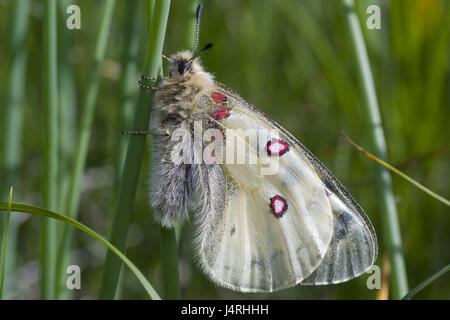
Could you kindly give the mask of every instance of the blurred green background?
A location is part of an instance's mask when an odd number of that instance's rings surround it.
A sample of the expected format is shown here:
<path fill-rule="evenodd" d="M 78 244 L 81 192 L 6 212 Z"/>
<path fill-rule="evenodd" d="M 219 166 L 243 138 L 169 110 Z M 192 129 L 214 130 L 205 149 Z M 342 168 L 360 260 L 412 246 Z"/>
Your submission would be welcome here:
<path fill-rule="evenodd" d="M 370 152 L 367 129 L 364 124 L 355 58 L 340 1 L 319 0 L 207 0 L 201 21 L 200 46 L 212 41 L 215 47 L 202 56 L 203 64 L 217 79 L 235 90 L 287 129 L 329 167 L 366 211 L 377 232 L 380 248 L 376 265 L 383 266 L 383 236 L 374 185 L 373 162 L 356 151 L 339 135 L 342 130 Z M 388 148 L 389 162 L 442 196 L 449 198 L 450 78 L 449 60 L 450 30 L 450 2 L 442 0 L 361 1 L 356 4 L 374 76 Z M 130 118 L 134 110 L 138 89 L 137 85 L 146 53 L 146 23 L 144 1 L 117 0 L 104 59 L 100 69 L 101 77 L 86 166 L 83 177 L 78 219 L 104 236 L 108 235 L 117 191 L 115 187 L 115 170 L 129 138 L 120 136 L 120 131 L 131 128 Z M 25 85 L 18 89 L 23 92 L 24 99 L 16 129 L 22 136 L 9 137 L 5 128 L 9 63 L 12 50 L 7 39 L 11 36 L 12 8 L 13 1 L 1 0 L 0 5 L 0 116 L 2 143 L 13 138 L 18 157 L 13 177 L 14 201 L 42 206 L 43 131 L 42 80 L 42 33 L 43 1 L 31 1 L 29 20 L 25 46 L 19 50 L 26 53 Z M 92 65 L 103 1 L 58 1 L 59 108 L 64 108 L 58 123 L 62 126 L 59 155 L 64 161 L 59 169 L 61 190 L 67 187 L 68 172 L 74 156 L 80 111 L 87 92 L 88 74 Z M 450 221 L 448 208 L 397 176 L 392 176 L 410 289 L 450 262 Z M 270 294 L 242 294 L 216 287 L 202 274 L 193 261 L 192 224 L 182 227 L 179 255 L 181 298 L 190 299 L 375 299 L 380 292 L 366 288 L 368 274 L 339 285 L 320 287 L 300 286 Z M 30 215 L 13 213 L 12 220 L 5 299 L 39 299 L 39 219 Z M 143 271 L 158 292 L 162 292 L 159 235 L 148 205 L 147 184 L 150 153 L 144 157 L 128 240 L 126 255 Z M 95 299 L 99 288 L 106 248 L 85 234 L 76 231 L 69 264 L 78 264 L 82 271 L 82 289 L 66 293 L 66 298 Z M 194 6 L 187 0 L 172 0 L 163 53 L 168 55 L 190 47 Z M 141 299 L 147 296 L 132 272 L 123 269 L 120 297 L 124 299 Z M 136 64 L 130 94 L 123 96 L 120 88 L 124 70 L 124 54 L 133 43 L 136 38 L 136 53 L 131 56 Z M 450 299 L 450 282 L 448 274 L 415 296 L 422 299 Z M 67 30 L 65 7 L 76 3 L 81 9 L 81 30 Z M 381 30 L 368 30 L 366 9 L 371 3 L 381 7 Z M 130 33 L 130 2 L 137 7 L 138 28 Z M 8 186 L 1 182 L 1 201 L 7 201 Z M 7 173 L 3 165 L 0 182 Z M 119 114 L 129 119 L 119 123 Z"/>

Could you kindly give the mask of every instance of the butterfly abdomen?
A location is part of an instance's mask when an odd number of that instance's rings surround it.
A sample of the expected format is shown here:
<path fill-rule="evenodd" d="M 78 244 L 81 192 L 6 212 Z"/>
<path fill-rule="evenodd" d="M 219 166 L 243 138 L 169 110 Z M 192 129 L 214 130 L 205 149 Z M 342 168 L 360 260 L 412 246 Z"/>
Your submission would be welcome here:
<path fill-rule="evenodd" d="M 188 204 L 192 193 L 191 172 L 191 161 L 173 161 L 174 155 L 182 151 L 183 145 L 178 141 L 174 141 L 169 137 L 155 137 L 153 141 L 153 150 L 152 155 L 153 159 L 150 180 L 150 193 L 151 205 L 155 210 L 154 214 L 155 218 L 162 226 L 172 228 L 175 224 L 184 220 L 188 217 Z M 179 123 L 177 127 L 182 128 L 184 127 L 189 128 L 190 124 L 185 120 Z M 191 154 L 185 154 L 183 159 L 188 159 L 194 157 L 188 148 L 184 148 Z M 185 134 L 190 134 L 188 130 Z"/>

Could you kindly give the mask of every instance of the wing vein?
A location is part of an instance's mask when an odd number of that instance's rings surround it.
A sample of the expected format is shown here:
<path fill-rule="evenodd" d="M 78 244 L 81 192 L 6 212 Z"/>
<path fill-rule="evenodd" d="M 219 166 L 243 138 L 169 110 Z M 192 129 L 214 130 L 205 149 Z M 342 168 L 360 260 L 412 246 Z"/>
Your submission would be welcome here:
<path fill-rule="evenodd" d="M 262 224 L 262 220 L 260 211 L 258 210 L 257 203 L 255 197 L 254 192 L 251 192 L 252 197 L 257 213 L 258 220 L 258 224 L 260 228 L 262 234 L 264 247 L 264 252 L 267 265 L 269 269 L 270 291 L 271 290 L 273 285 L 272 282 L 272 273 L 270 261 L 268 253 L 267 242 L 266 236 Z"/>

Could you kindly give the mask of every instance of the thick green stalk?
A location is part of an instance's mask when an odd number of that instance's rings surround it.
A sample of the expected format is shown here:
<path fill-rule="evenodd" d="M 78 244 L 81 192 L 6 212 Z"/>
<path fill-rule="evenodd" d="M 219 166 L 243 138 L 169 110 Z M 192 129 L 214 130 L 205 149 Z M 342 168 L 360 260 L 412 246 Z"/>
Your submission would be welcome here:
<path fill-rule="evenodd" d="M 160 245 L 162 265 L 162 272 L 164 291 L 164 298 L 173 300 L 176 299 L 180 299 L 180 293 L 178 269 L 178 247 L 182 226 L 181 224 L 177 224 L 174 229 L 170 229 L 160 228 Z M 188 19 L 186 31 L 185 45 L 186 49 L 190 49 L 194 46 L 196 31 L 196 12 L 199 1 L 195 0 L 192 0 L 190 6 L 190 10 L 187 10 Z"/>
<path fill-rule="evenodd" d="M 116 125 L 116 142 L 114 163 L 115 177 L 113 192 L 113 201 L 116 201 L 117 195 L 119 190 L 123 165 L 125 160 L 128 138 L 120 132 L 127 129 L 131 126 L 136 94 L 137 59 L 139 48 L 139 30 L 138 22 L 139 4 L 137 0 L 131 0 L 126 3 L 127 14 L 124 17 L 124 41 L 121 61 L 122 69 L 120 81 L 119 112 L 117 112 Z M 115 202 L 112 208 L 115 209 Z"/>
<path fill-rule="evenodd" d="M 112 217 L 116 206 L 117 196 L 119 192 L 121 178 L 126 152 L 128 137 L 122 134 L 121 130 L 131 128 L 133 112 L 135 104 L 136 92 L 137 59 L 139 50 L 139 27 L 138 23 L 139 3 L 137 0 L 126 1 L 126 9 L 127 13 L 124 17 L 124 32 L 123 36 L 124 40 L 121 59 L 121 64 L 122 68 L 120 80 L 119 110 L 116 114 L 116 141 L 114 155 L 114 166 L 115 172 L 113 190 L 111 211 L 110 216 Z M 118 289 L 116 295 L 116 299 L 120 299 L 121 293 L 122 273 L 120 275 Z"/>
<path fill-rule="evenodd" d="M 130 140 L 127 151 L 117 203 L 116 209 L 114 215 L 110 240 L 119 250 L 123 251 L 126 247 L 126 240 L 132 213 L 133 207 L 139 176 L 142 158 L 144 153 L 146 136 L 133 136 Z M 161 57 L 169 11 L 170 5 L 170 0 L 164 1 L 149 1 L 149 15 L 148 19 L 152 19 L 146 62 L 144 73 L 152 77 L 156 77 L 160 71 L 161 65 Z M 118 281 L 122 265 L 122 262 L 108 252 L 106 258 L 99 296 L 100 299 L 114 299 L 116 293 Z M 149 104 L 151 100 L 151 94 L 141 89 L 139 95 L 133 123 L 133 129 L 143 129 L 148 128 L 150 113 Z M 150 14 L 154 11 L 153 18 Z"/>
<path fill-rule="evenodd" d="M 108 38 L 116 0 L 105 0 L 102 10 L 100 30 L 97 35 L 96 46 L 94 56 L 94 60 L 90 69 L 87 85 L 87 92 L 81 113 L 77 144 L 71 177 L 69 191 L 65 213 L 70 217 L 76 217 L 78 209 L 80 194 L 80 186 L 83 173 L 85 166 L 95 108 L 100 81 L 100 67 L 105 55 Z M 64 262 L 67 261 L 66 255 L 70 253 L 70 246 L 72 239 L 73 231 L 65 224 L 61 240 L 59 241 L 58 254 L 58 260 L 57 273 L 65 272 Z M 60 275 L 57 279 L 61 279 Z"/>
<path fill-rule="evenodd" d="M 385 249 L 388 252 L 391 264 L 390 294 L 393 299 L 400 299 L 407 293 L 408 289 L 406 270 L 402 250 L 402 244 L 400 230 L 392 187 L 392 182 L 389 170 L 378 164 L 375 165 L 377 194 L 379 201 L 383 231 L 383 237 Z M 352 43 L 356 58 L 359 80 L 362 87 L 362 92 L 364 100 L 362 104 L 366 117 L 367 125 L 372 147 L 376 156 L 385 160 L 387 159 L 387 150 L 375 88 L 367 53 L 359 21 L 354 9 L 354 4 L 353 0 L 344 0 L 343 3 Z"/>
<path fill-rule="evenodd" d="M 55 210 L 57 205 L 57 194 L 58 152 L 58 142 L 57 121 L 58 117 L 57 98 L 57 25 L 56 0 L 46 0 L 44 4 L 43 35 L 43 106 L 44 128 L 44 149 L 43 206 L 50 210 Z M 41 250 L 40 254 L 41 264 L 41 299 L 54 299 L 55 295 L 55 274 L 57 247 L 56 236 L 56 226 L 55 221 L 42 217 L 40 234 L 41 238 Z"/>
<path fill-rule="evenodd" d="M 164 291 L 164 299 L 174 300 L 180 299 L 180 291 L 179 282 L 178 267 L 177 244 L 177 239 L 175 229 L 168 229 L 160 227 L 160 243 L 162 266 L 162 271 Z"/>
<path fill-rule="evenodd" d="M 26 75 L 26 55 L 25 44 L 29 21 L 30 1 L 13 1 L 8 38 L 8 51 L 9 53 L 7 67 L 6 96 L 5 105 L 1 106 L 0 147 L 0 200 L 6 200 L 11 186 L 16 183 L 17 171 L 21 161 L 22 153 L 23 103 L 24 102 Z M 0 247 L 5 236 L 8 236 L 8 247 L 5 256 L 0 257 L 5 263 L 0 262 L 3 266 L 5 274 L 5 280 L 0 285 L 0 290 L 8 290 L 9 275 L 14 268 L 15 263 L 16 239 L 17 231 L 13 222 L 9 227 L 9 232 L 6 234 L 8 215 L 0 215 Z"/>

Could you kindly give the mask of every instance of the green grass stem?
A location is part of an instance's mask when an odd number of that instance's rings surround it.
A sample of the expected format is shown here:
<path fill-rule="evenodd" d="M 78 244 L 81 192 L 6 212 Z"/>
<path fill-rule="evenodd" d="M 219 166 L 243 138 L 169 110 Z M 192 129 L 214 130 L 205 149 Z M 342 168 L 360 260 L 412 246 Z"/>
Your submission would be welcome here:
<path fill-rule="evenodd" d="M 105 55 L 109 33 L 111 28 L 112 19 L 116 0 L 105 0 L 101 12 L 100 28 L 98 32 L 94 56 L 87 83 L 87 91 L 81 112 L 77 143 L 70 182 L 69 191 L 65 211 L 68 216 L 73 218 L 77 216 L 80 197 L 80 186 L 86 162 L 94 114 L 100 83 L 100 67 Z M 65 270 L 65 264 L 67 260 L 67 256 L 70 252 L 70 248 L 72 240 L 72 231 L 66 224 L 62 233 L 62 238 L 59 242 L 57 271 L 59 275 L 57 279 L 61 279 L 61 275 Z"/>
<path fill-rule="evenodd" d="M 25 92 L 26 70 L 26 52 L 25 47 L 28 30 L 30 5 L 30 1 L 16 1 L 12 3 L 8 36 L 8 53 L 6 91 L 6 98 L 4 106 L 2 106 L 2 117 L 0 117 L 0 200 L 6 200 L 11 186 L 16 184 L 19 167 L 22 161 L 22 148 L 23 108 Z M 0 285 L 0 291 L 7 292 L 9 285 L 9 276 L 15 268 L 16 239 L 17 231 L 14 223 L 8 223 L 9 218 L 5 215 L 0 215 L 0 248 L 3 240 L 7 235 L 9 243 L 6 254 L 9 258 L 5 261 L 4 268 L 5 276 L 4 280 Z"/>
<path fill-rule="evenodd" d="M 356 64 L 358 72 L 358 77 L 362 91 L 363 99 L 362 105 L 365 113 L 371 143 L 375 154 L 378 158 L 387 159 L 387 150 L 379 108 L 373 79 L 366 48 L 359 21 L 354 9 L 354 4 L 353 0 L 343 0 L 343 5 L 356 60 Z M 408 285 L 405 264 L 402 251 L 402 242 L 397 213 L 392 186 L 391 176 L 388 170 L 379 164 L 375 164 L 377 195 L 379 200 L 383 232 L 384 247 L 388 252 L 391 264 L 390 295 L 393 299 L 401 299 L 408 291 Z"/>
<path fill-rule="evenodd" d="M 66 25 L 66 20 L 67 16 L 66 9 L 73 2 L 69 0 L 58 0 L 58 25 L 59 29 L 58 38 L 58 48 L 59 52 L 58 63 L 58 118 L 59 124 L 58 133 L 59 143 L 58 192 L 58 210 L 64 212 L 66 208 L 66 201 L 71 179 L 72 160 L 74 156 L 76 141 L 76 122 L 77 116 L 78 96 L 76 91 L 74 66 L 70 60 L 71 51 L 73 44 L 75 34 L 80 30 L 69 30 Z"/>
<path fill-rule="evenodd" d="M 146 136 L 132 136 L 129 142 L 122 175 L 121 184 L 119 191 L 116 208 L 113 218 L 110 240 L 120 251 L 125 251 L 126 245 L 126 240 L 131 219 L 136 191 L 139 178 L 140 169 L 145 147 Z M 151 22 L 150 27 L 147 55 L 144 69 L 144 73 L 151 77 L 155 77 L 159 74 L 161 67 L 161 57 L 170 6 L 170 1 L 148 1 L 148 18 Z M 98 297 L 101 299 L 114 299 L 116 294 L 118 281 L 122 265 L 121 261 L 108 252 L 106 257 L 101 284 Z M 149 104 L 151 100 L 151 94 L 144 90 L 140 90 L 136 109 L 133 122 L 133 129 L 139 130 L 148 128 L 150 115 L 150 111 Z"/>
<path fill-rule="evenodd" d="M 119 108 L 119 112 L 117 112 L 116 125 L 116 140 L 117 140 L 114 160 L 115 178 L 113 192 L 113 199 L 116 200 L 119 189 L 126 152 L 128 140 L 127 136 L 121 133 L 122 130 L 126 130 L 131 126 L 136 94 L 137 59 L 139 50 L 139 26 L 138 24 L 139 2 L 135 0 L 131 0 L 126 3 L 127 14 L 124 17 L 124 33 L 123 35 L 124 41 L 121 59 L 121 64 L 122 68 L 120 81 Z M 116 207 L 114 203 L 113 209 Z"/>
<path fill-rule="evenodd" d="M 162 277 L 164 289 L 164 298 L 172 300 L 180 299 L 181 295 L 180 291 L 178 269 L 178 247 L 182 226 L 181 224 L 177 224 L 174 229 L 168 229 L 160 227 L 160 245 L 162 269 Z M 193 46 L 195 41 L 196 27 L 196 12 L 199 1 L 193 0 L 190 4 L 189 8 L 186 12 L 187 16 L 188 16 L 185 40 L 185 45 L 186 49 L 191 49 Z"/>
<path fill-rule="evenodd" d="M 78 100 L 75 83 L 75 76 L 73 64 L 69 60 L 70 55 L 75 33 L 80 32 L 77 30 L 69 30 L 66 26 L 66 20 L 67 16 L 66 9 L 72 2 L 69 0 L 58 0 L 58 25 L 59 29 L 58 38 L 58 107 L 58 154 L 59 158 L 58 169 L 58 212 L 65 212 L 66 201 L 71 181 L 71 176 L 72 160 L 74 157 L 74 146 L 76 146 L 76 125 Z M 56 289 L 55 295 L 57 299 L 70 299 L 73 290 L 67 290 L 65 281 L 66 273 L 61 271 L 59 266 L 68 266 L 69 252 L 66 253 L 61 261 L 58 259 L 57 263 L 56 278 Z M 58 243 L 64 238 L 65 226 L 64 224 L 57 223 L 57 235 Z"/>
<path fill-rule="evenodd" d="M 124 17 L 123 26 L 124 30 L 123 35 L 124 42 L 121 54 L 121 74 L 119 88 L 119 106 L 115 121 L 116 137 L 116 141 L 114 155 L 114 180 L 112 202 L 110 217 L 112 217 L 114 212 L 119 191 L 128 140 L 126 136 L 121 133 L 121 130 L 127 129 L 131 127 L 134 108 L 135 104 L 136 90 L 137 60 L 139 51 L 139 27 L 138 23 L 139 3 L 137 0 L 131 0 L 126 2 L 126 7 L 127 13 Z M 122 274 L 121 272 L 117 293 L 115 298 L 120 300 L 122 285 Z"/>
<path fill-rule="evenodd" d="M 172 300 L 176 300 L 180 299 L 180 288 L 179 284 L 178 263 L 178 250 L 177 239 L 175 229 L 168 229 L 160 227 L 160 242 L 161 256 L 162 272 L 162 276 L 164 291 L 164 299 Z"/>
<path fill-rule="evenodd" d="M 44 5 L 43 32 L 43 92 L 42 97 L 44 128 L 44 156 L 43 179 L 43 206 L 50 210 L 55 210 L 57 206 L 58 142 L 58 112 L 57 61 L 57 23 L 56 0 L 45 0 Z M 55 221 L 45 218 L 41 218 L 41 248 L 40 252 L 41 270 L 41 299 L 55 299 L 55 275 L 57 248 L 56 233 L 56 226 Z"/>
<path fill-rule="evenodd" d="M 2 236 L 0 249 L 1 250 L 0 255 L 0 300 L 4 299 L 3 298 L 4 289 L 5 271 L 6 263 L 8 238 L 10 222 L 11 212 L 11 205 L 12 201 L 13 187 L 10 188 L 10 193 L 8 207 L 8 211 L 6 215 L 5 229 Z"/>

